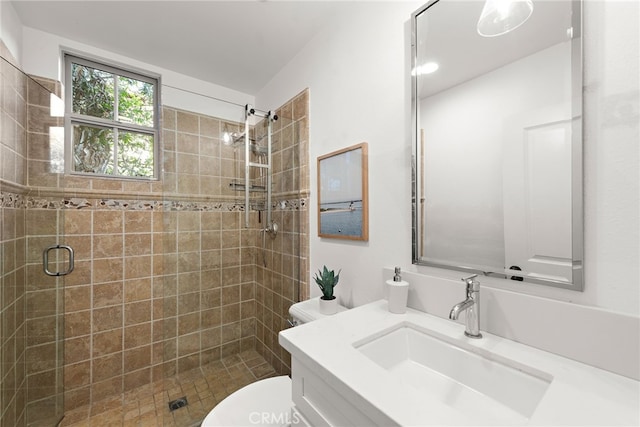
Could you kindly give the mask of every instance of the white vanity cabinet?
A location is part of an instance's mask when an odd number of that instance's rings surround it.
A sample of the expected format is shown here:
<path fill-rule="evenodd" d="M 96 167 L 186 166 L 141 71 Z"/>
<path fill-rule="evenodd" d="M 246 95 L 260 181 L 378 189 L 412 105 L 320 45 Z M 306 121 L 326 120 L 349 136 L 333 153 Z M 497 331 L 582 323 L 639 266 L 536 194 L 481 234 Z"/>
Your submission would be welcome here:
<path fill-rule="evenodd" d="M 292 379 L 294 410 L 292 417 L 292 425 L 315 427 L 340 426 L 366 426 L 383 425 L 387 426 L 398 425 L 372 406 L 363 401 L 356 405 L 357 399 L 349 392 L 343 394 L 327 382 L 319 369 L 306 365 L 296 358 L 292 358 Z"/>
<path fill-rule="evenodd" d="M 615 374 L 484 332 L 482 340 L 464 337 L 465 326 L 408 308 L 406 315 L 388 313 L 386 301 L 379 301 L 280 332 L 279 342 L 292 356 L 292 371 L 293 425 L 318 427 L 335 426 L 407 426 L 544 425 L 589 426 L 640 425 L 640 383 L 633 379 Z"/>

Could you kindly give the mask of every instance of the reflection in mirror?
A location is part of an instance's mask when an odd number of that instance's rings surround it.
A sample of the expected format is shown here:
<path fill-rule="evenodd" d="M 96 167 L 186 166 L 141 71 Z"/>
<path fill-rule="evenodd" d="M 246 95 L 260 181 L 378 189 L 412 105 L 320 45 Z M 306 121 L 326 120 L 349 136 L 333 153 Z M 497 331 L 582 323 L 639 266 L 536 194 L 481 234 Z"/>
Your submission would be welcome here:
<path fill-rule="evenodd" d="M 481 36 L 478 24 L 485 2 L 478 0 L 434 0 L 412 14 L 412 133 L 414 152 L 413 217 L 413 263 L 475 272 L 495 277 L 582 290 L 582 167 L 581 108 L 582 99 L 581 10 L 579 1 L 533 0 L 533 11 L 525 22 L 499 36 Z"/>

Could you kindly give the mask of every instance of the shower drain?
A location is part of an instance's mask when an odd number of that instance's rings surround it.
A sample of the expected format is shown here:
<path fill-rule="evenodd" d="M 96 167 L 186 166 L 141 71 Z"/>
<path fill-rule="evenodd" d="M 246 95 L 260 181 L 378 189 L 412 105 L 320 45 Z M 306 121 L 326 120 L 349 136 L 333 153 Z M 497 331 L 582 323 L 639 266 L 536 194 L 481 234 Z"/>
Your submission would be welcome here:
<path fill-rule="evenodd" d="M 170 411 L 173 411 L 188 405 L 188 402 L 186 396 L 183 396 L 183 397 L 170 401 L 168 404 Z"/>

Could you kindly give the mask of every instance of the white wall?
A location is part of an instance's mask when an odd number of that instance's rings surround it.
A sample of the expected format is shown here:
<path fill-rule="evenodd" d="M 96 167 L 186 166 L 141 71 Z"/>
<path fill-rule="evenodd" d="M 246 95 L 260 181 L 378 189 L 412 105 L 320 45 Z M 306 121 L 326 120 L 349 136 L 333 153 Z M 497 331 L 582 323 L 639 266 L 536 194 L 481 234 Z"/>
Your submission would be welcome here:
<path fill-rule="evenodd" d="M 258 103 L 274 106 L 306 87 L 310 87 L 310 141 L 311 211 L 310 268 L 312 272 L 323 264 L 342 269 L 341 281 L 335 291 L 346 305 L 358 305 L 381 298 L 383 278 L 381 267 L 394 265 L 435 278 L 459 279 L 460 273 L 411 265 L 410 157 L 408 71 L 408 22 L 410 15 L 423 2 L 373 2 L 354 4 L 354 15 L 343 17 L 341 22 L 324 30 L 255 97 Z M 637 315 L 640 311 L 640 191 L 638 143 L 638 104 L 639 2 L 588 1 L 584 4 L 585 106 L 584 116 L 585 156 L 585 292 L 578 292 L 533 285 L 520 285 L 483 277 L 483 285 L 504 288 L 511 287 L 525 293 Z M 316 160 L 318 156 L 361 141 L 369 141 L 370 240 L 366 243 L 350 243 L 316 237 Z M 320 292 L 312 288 L 313 296 Z M 535 306 L 537 298 L 530 301 Z"/>
<path fill-rule="evenodd" d="M 324 264 L 334 269 L 342 269 L 341 279 L 335 293 L 348 305 L 359 305 L 382 297 L 382 265 L 410 265 L 411 251 L 410 175 L 409 170 L 411 150 L 407 143 L 408 116 L 410 111 L 408 83 L 404 78 L 408 54 L 405 38 L 409 31 L 408 17 L 422 2 L 354 2 L 352 14 L 344 14 L 341 20 L 323 31 L 255 97 L 258 103 L 276 105 L 306 87 L 310 87 L 310 206 L 310 269 L 313 273 Z M 361 142 L 369 142 L 369 242 L 352 242 L 317 238 L 316 161 L 318 156 Z M 312 295 L 319 295 L 318 287 L 312 287 Z"/>
<path fill-rule="evenodd" d="M 586 284 L 591 300 L 595 305 L 636 314 L 640 313 L 640 143 L 640 24 L 640 1 L 589 1 L 585 8 L 585 115 L 585 236 Z"/>
<path fill-rule="evenodd" d="M 2 40 L 19 65 L 22 59 L 22 27 L 21 22 L 14 9 L 10 1 L 0 1 L 0 40 Z"/>
<path fill-rule="evenodd" d="M 62 81 L 63 76 L 62 51 L 71 52 L 87 57 L 105 60 L 159 76 L 163 85 L 161 92 L 162 104 L 182 109 L 236 121 L 244 121 L 244 104 L 255 104 L 255 98 L 251 95 L 233 90 L 197 79 L 156 66 L 75 41 L 28 27 L 24 27 L 22 32 L 23 44 L 23 55 L 22 66 L 25 73 Z M 241 105 L 239 106 L 217 100 L 217 98 Z"/>

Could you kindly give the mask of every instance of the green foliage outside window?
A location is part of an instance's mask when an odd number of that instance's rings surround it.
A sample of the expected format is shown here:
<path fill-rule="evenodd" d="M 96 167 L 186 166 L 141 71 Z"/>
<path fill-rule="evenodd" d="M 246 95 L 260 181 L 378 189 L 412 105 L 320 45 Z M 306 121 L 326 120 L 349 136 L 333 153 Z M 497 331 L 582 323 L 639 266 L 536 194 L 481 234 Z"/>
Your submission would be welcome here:
<path fill-rule="evenodd" d="M 72 112 L 72 129 L 73 170 L 77 172 L 116 176 L 154 178 L 154 139 L 155 113 L 154 96 L 155 84 L 120 75 L 115 72 L 106 71 L 83 64 L 71 62 Z"/>

